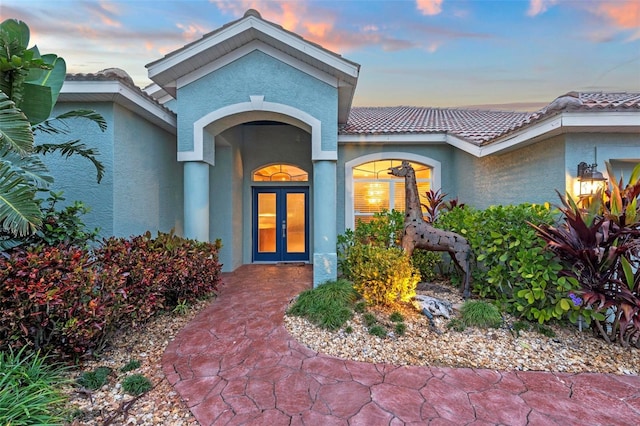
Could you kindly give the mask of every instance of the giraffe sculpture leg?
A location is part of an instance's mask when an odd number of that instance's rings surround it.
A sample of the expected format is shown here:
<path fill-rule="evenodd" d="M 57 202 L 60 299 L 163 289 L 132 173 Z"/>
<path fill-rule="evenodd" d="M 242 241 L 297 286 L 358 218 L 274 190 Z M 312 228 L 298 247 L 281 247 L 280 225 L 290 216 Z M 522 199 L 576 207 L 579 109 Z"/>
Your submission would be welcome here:
<path fill-rule="evenodd" d="M 463 297 L 468 298 L 470 294 L 470 261 L 471 249 L 466 239 L 456 233 L 435 228 L 429 223 L 424 221 L 417 186 L 415 172 L 409 162 L 403 160 L 402 165 L 388 169 L 390 174 L 399 177 L 405 177 L 405 227 L 402 242 L 403 250 L 411 257 L 415 248 L 433 251 L 445 251 L 449 253 L 453 261 L 464 273 L 463 288 Z"/>

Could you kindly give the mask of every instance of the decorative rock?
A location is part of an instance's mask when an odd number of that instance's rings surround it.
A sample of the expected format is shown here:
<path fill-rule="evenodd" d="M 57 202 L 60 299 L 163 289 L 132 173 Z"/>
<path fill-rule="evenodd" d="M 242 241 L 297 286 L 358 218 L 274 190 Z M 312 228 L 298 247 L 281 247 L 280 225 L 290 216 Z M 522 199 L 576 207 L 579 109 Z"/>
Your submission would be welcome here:
<path fill-rule="evenodd" d="M 421 313 L 424 309 L 435 316 L 442 316 L 448 319 L 451 317 L 452 305 L 451 303 L 446 301 L 429 296 L 419 294 L 414 297 L 413 304 Z"/>

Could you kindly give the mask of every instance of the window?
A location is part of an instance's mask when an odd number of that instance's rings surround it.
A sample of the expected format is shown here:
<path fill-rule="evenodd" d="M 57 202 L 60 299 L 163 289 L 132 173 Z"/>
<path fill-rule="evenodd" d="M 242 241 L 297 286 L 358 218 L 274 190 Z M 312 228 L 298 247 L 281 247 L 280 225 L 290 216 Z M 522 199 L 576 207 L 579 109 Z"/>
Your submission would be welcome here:
<path fill-rule="evenodd" d="M 359 220 L 366 222 L 370 220 L 374 214 L 383 210 L 394 210 L 404 211 L 405 205 L 405 189 L 404 178 L 399 178 L 389 174 L 388 169 L 400 165 L 403 160 L 397 159 L 390 160 L 379 160 L 366 163 L 353 167 L 353 198 L 355 223 Z M 426 204 L 425 193 L 431 189 L 432 183 L 432 168 L 416 162 L 410 162 L 415 171 L 421 203 Z"/>
<path fill-rule="evenodd" d="M 281 182 L 285 181 L 302 182 L 308 181 L 308 173 L 301 169 L 295 166 L 284 164 L 274 164 L 259 169 L 253 173 L 253 181 L 261 182 L 262 181 Z"/>

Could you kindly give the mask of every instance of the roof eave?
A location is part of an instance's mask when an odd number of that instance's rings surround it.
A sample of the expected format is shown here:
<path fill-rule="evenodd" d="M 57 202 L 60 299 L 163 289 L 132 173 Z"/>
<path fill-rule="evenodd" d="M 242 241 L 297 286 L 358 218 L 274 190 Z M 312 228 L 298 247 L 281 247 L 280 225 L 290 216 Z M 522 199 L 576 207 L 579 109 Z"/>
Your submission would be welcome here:
<path fill-rule="evenodd" d="M 103 80 L 97 81 L 93 80 L 83 81 L 74 80 L 72 81 L 65 81 L 61 90 L 58 101 L 62 103 L 71 102 L 85 102 L 89 103 L 98 102 L 113 102 L 137 114 L 172 134 L 176 135 L 176 126 L 177 122 L 175 114 L 171 112 L 139 92 L 118 80 Z"/>
<path fill-rule="evenodd" d="M 631 133 L 640 133 L 640 110 L 624 111 L 600 111 L 563 112 L 526 126 L 520 129 L 486 142 L 480 148 L 480 157 L 511 150 L 534 143 L 538 141 L 564 133 L 596 132 Z"/>

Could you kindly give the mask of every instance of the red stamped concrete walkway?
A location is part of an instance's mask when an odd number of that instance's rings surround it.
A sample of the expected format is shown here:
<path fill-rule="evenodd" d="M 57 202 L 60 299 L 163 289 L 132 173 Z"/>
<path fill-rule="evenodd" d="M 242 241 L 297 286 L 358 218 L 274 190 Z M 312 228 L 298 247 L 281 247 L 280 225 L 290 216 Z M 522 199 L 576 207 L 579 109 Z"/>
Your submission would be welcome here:
<path fill-rule="evenodd" d="M 426 425 L 640 425 L 640 377 L 597 374 L 569 374 L 538 372 L 502 372 L 487 370 L 396 366 L 355 362 L 321 355 L 294 341 L 283 326 L 283 314 L 288 301 L 311 284 L 311 268 L 306 266 L 247 265 L 224 277 L 224 284 L 217 299 L 182 330 L 166 350 L 163 359 L 163 369 L 169 381 L 184 399 L 201 425 Z"/>

